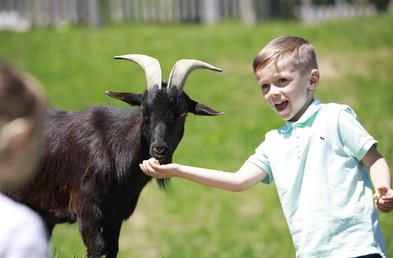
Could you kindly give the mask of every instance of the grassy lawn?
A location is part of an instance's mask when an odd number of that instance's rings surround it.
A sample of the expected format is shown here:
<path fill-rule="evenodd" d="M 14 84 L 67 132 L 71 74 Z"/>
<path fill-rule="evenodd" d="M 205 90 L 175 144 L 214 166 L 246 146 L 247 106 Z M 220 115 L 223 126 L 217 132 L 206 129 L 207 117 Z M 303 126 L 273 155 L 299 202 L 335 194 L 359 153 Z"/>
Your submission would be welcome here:
<path fill-rule="evenodd" d="M 297 35 L 306 37 L 316 45 L 321 73 L 321 80 L 316 96 L 325 102 L 347 103 L 354 108 L 364 126 L 379 142 L 379 149 L 393 167 L 393 89 L 393 35 L 392 30 L 393 16 L 384 16 L 348 20 L 310 26 L 306 26 L 296 23 L 266 22 L 252 28 L 244 27 L 238 22 L 227 22 L 209 27 L 194 25 L 152 25 L 132 24 L 108 27 L 98 30 L 91 30 L 81 27 L 65 27 L 24 33 L 0 32 L 0 56 L 12 61 L 38 78 L 46 89 L 50 104 L 58 108 L 77 110 L 90 105 L 114 105 L 126 107 L 119 102 L 109 98 L 104 94 L 104 90 L 141 92 L 146 86 L 144 72 L 134 63 L 112 59 L 116 54 L 141 53 L 153 56 L 160 60 L 165 80 L 176 61 L 181 58 L 201 59 L 223 69 L 225 73 L 215 73 L 208 71 L 196 71 L 190 76 L 185 89 L 191 97 L 224 112 L 224 117 L 198 117 L 190 115 L 186 125 L 186 133 L 175 154 L 174 161 L 187 164 L 236 171 L 262 140 L 266 132 L 281 125 L 282 121 L 263 103 L 252 72 L 251 63 L 254 56 L 272 38 L 283 35 Z M 294 257 L 294 250 L 274 185 L 259 185 L 243 193 L 231 193 L 205 187 L 174 178 L 167 193 L 160 191 L 154 182 L 149 184 L 143 192 L 134 216 L 124 223 L 121 234 L 119 257 L 135 258 L 234 257 Z M 84 257 L 85 250 L 75 225 L 60 225 L 55 230 L 51 241 L 55 257 Z M 389 255 L 393 257 L 393 214 L 380 214 L 381 220 Z"/>

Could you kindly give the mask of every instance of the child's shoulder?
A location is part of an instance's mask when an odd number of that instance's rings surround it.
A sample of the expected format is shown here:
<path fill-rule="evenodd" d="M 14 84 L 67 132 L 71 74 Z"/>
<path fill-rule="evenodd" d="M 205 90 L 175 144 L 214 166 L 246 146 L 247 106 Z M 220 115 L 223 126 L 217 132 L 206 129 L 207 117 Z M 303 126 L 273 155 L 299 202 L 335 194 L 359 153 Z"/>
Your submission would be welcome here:
<path fill-rule="evenodd" d="M 321 104 L 323 105 L 322 108 L 327 109 L 335 109 L 344 110 L 348 108 L 349 108 L 351 107 L 345 104 L 335 103 L 324 103 L 326 104 Z"/>
<path fill-rule="evenodd" d="M 349 105 L 336 103 L 328 103 L 323 105 L 321 109 L 321 112 L 323 112 L 323 114 L 330 116 L 337 116 L 342 112 L 346 112 L 356 116 L 355 112 L 354 111 Z"/>

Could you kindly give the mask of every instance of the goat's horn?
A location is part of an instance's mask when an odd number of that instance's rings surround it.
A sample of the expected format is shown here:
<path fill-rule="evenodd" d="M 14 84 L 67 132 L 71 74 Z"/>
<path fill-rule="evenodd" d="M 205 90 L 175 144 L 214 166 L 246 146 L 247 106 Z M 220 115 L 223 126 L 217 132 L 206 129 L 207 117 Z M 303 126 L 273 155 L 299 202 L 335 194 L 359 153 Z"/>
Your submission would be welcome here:
<path fill-rule="evenodd" d="M 138 54 L 128 54 L 130 55 L 115 56 L 114 59 L 123 59 L 132 61 L 138 64 L 144 69 L 147 81 L 147 88 L 149 89 L 157 85 L 159 89 L 161 89 L 162 77 L 161 69 L 160 64 L 158 60 L 152 57 L 144 55 Z"/>
<path fill-rule="evenodd" d="M 173 86 L 174 86 L 182 90 L 183 90 L 184 85 L 187 78 L 192 71 L 196 69 L 207 69 L 219 72 L 222 72 L 222 70 L 209 64 L 199 60 L 189 59 L 182 59 L 178 61 L 177 61 L 172 70 L 169 76 L 168 85 L 168 89 Z"/>

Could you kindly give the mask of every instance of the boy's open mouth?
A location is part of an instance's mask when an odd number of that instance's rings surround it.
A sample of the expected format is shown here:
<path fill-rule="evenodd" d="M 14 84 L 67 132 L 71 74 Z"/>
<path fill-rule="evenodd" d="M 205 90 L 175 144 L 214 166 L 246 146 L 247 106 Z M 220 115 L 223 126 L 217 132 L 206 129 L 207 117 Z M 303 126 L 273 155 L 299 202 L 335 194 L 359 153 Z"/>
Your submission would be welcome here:
<path fill-rule="evenodd" d="M 284 101 L 278 104 L 275 104 L 275 106 L 278 112 L 280 112 L 284 110 L 287 106 L 289 102 L 288 101 Z"/>

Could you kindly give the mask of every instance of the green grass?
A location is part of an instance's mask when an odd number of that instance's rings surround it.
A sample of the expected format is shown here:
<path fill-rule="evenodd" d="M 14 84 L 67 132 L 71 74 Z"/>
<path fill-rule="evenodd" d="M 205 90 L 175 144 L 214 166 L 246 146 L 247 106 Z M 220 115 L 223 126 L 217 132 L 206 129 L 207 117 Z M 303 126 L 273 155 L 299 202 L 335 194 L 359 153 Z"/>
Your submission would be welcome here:
<path fill-rule="evenodd" d="M 38 78 L 45 87 L 50 104 L 57 107 L 75 110 L 91 105 L 103 104 L 126 106 L 103 95 L 104 90 L 141 92 L 145 87 L 144 73 L 138 66 L 130 62 L 113 60 L 112 56 L 130 53 L 142 53 L 157 57 L 161 62 L 164 78 L 168 76 L 173 63 L 180 58 L 194 58 L 203 60 L 223 69 L 225 73 L 215 73 L 208 71 L 196 71 L 190 76 L 185 89 L 191 97 L 225 112 L 222 117 L 188 117 L 185 135 L 175 155 L 174 161 L 187 164 L 236 171 L 262 140 L 266 132 L 281 125 L 282 121 L 263 103 L 252 72 L 251 63 L 255 54 L 272 38 L 283 35 L 301 35 L 312 41 L 317 48 L 322 79 L 316 95 L 325 102 L 347 103 L 354 108 L 366 129 L 380 141 L 379 149 L 393 166 L 393 117 L 392 113 L 393 93 L 391 89 L 393 78 L 393 34 L 391 28 L 393 16 L 385 16 L 347 20 L 311 26 L 305 26 L 297 23 L 265 22 L 256 27 L 244 27 L 238 22 L 226 22 L 212 27 L 195 25 L 157 25 L 130 24 L 93 30 L 81 27 L 65 27 L 58 29 L 48 29 L 25 33 L 0 32 L 0 55 L 12 61 Z M 266 186 L 261 184 L 243 193 L 231 193 L 209 188 L 178 179 L 173 179 L 168 193 L 160 191 L 154 183 L 149 184 L 143 192 L 137 208 L 132 218 L 124 223 L 120 240 L 120 257 L 172 258 L 195 257 L 294 257 L 294 251 L 288 229 L 284 219 L 274 185 Z M 84 257 L 85 250 L 75 225 L 61 225 L 56 228 L 51 242 L 55 257 Z M 381 221 L 388 249 L 388 256 L 393 256 L 393 214 L 381 214 Z"/>

